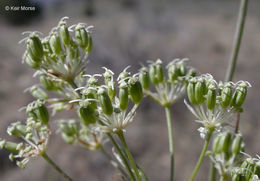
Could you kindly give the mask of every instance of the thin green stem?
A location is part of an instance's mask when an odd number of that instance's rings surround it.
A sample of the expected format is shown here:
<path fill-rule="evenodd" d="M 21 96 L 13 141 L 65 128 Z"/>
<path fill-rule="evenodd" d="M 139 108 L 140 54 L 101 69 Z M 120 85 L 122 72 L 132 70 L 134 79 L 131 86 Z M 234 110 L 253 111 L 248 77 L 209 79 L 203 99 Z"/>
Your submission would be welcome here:
<path fill-rule="evenodd" d="M 193 181 L 195 178 L 195 177 L 197 174 L 201 165 L 205 155 L 208 148 L 208 147 L 212 133 L 214 131 L 209 131 L 208 135 L 207 136 L 202 150 L 200 156 L 196 165 L 189 180 L 189 181 Z"/>
<path fill-rule="evenodd" d="M 237 22 L 236 31 L 234 37 L 234 41 L 231 55 L 227 71 L 225 81 L 231 81 L 233 77 L 235 70 L 237 60 L 239 51 L 240 49 L 241 42 L 244 29 L 245 22 L 247 13 L 248 1 L 249 0 L 241 0 L 240 4 L 240 8 Z"/>
<path fill-rule="evenodd" d="M 141 177 L 139 173 L 139 171 L 132 155 L 129 149 L 125 140 L 124 135 L 122 131 L 119 131 L 117 134 L 123 145 L 125 149 L 127 156 L 132 167 L 136 176 L 138 181 L 142 181 Z"/>
<path fill-rule="evenodd" d="M 210 170 L 209 181 L 216 181 L 216 169 L 213 162 L 211 160 Z"/>
<path fill-rule="evenodd" d="M 107 152 L 104 148 L 105 147 L 101 146 L 100 149 L 101 152 L 113 166 L 120 171 L 122 175 L 126 178 L 127 178 L 129 177 L 127 173 L 121 168 L 123 167 L 120 167 L 118 161 L 115 161 Z"/>
<path fill-rule="evenodd" d="M 174 149 L 173 136 L 172 125 L 171 116 L 170 109 L 169 107 L 165 107 L 166 118 L 167 122 L 168 132 L 169 148 L 170 156 L 170 166 L 171 164 L 170 173 L 170 181 L 173 181 L 174 179 Z"/>
<path fill-rule="evenodd" d="M 130 176 L 132 181 L 136 181 L 136 179 L 132 172 L 130 167 L 128 163 L 121 150 L 121 149 L 114 139 L 112 135 L 109 133 L 106 134 L 109 139 L 118 153 L 120 157 L 128 172 Z"/>
<path fill-rule="evenodd" d="M 54 169 L 62 175 L 63 175 L 63 177 L 67 179 L 69 181 L 73 181 L 61 168 L 57 165 L 56 164 L 46 153 L 45 151 L 42 155 L 42 156 Z"/>

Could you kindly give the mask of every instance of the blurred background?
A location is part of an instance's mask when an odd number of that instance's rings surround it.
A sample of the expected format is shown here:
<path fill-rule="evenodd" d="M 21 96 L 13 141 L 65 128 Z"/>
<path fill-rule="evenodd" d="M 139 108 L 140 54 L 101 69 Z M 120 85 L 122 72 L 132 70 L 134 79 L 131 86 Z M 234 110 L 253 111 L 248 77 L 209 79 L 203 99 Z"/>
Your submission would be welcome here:
<path fill-rule="evenodd" d="M 34 99 L 28 94 L 22 91 L 39 80 L 32 78 L 33 70 L 26 65 L 21 64 L 22 57 L 26 45 L 19 45 L 18 41 L 22 39 L 21 32 L 38 30 L 47 35 L 52 27 L 56 26 L 61 17 L 66 16 L 70 17 L 68 24 L 82 22 L 95 26 L 93 36 L 94 48 L 89 58 L 90 62 L 87 69 L 88 74 L 104 72 L 100 67 L 105 66 L 115 71 L 116 75 L 127 66 L 131 64 L 131 71 L 136 72 L 140 67 L 140 63 L 161 58 L 165 65 L 174 58 L 190 58 L 189 64 L 195 67 L 202 73 L 211 73 L 218 81 L 223 80 L 231 50 L 239 5 L 238 0 L 147 0 L 26 0 L 1 0 L 0 23 L 0 138 L 11 139 L 6 132 L 6 128 L 11 122 L 25 119 L 25 114 L 17 111 L 21 106 L 26 105 Z M 259 102 L 260 76 L 260 0 L 250 0 L 249 5 L 248 15 L 234 80 L 237 81 L 241 79 L 249 81 L 253 87 L 249 89 L 247 99 L 244 105 L 245 112 L 241 115 L 241 128 L 246 144 L 246 152 L 251 155 L 260 154 L 260 119 L 258 114 L 260 110 Z M 169 177 L 169 160 L 167 131 L 164 110 L 149 100 L 145 99 L 137 112 L 136 120 L 127 129 L 126 137 L 132 152 L 138 163 L 147 174 L 151 181 L 167 181 Z M 75 181 L 107 181 L 118 180 L 117 172 L 99 152 L 86 151 L 78 147 L 68 146 L 53 132 L 47 152 Z M 200 153 L 203 141 L 199 136 L 197 129 L 199 125 L 194 122 L 194 118 L 181 100 L 172 107 L 172 115 L 174 122 L 176 181 L 187 181 Z M 7 152 L 0 150 L 0 181 L 53 181 L 64 180 L 44 160 L 40 158 L 29 163 L 26 169 L 22 170 L 9 161 Z M 8 5 L 23 5 L 35 7 L 34 11 L 9 11 L 4 8 Z M 197 179 L 202 181 L 207 179 L 209 159 L 205 158 Z M 73 113 L 69 112 L 64 115 L 58 114 L 57 116 L 72 117 Z M 52 123 L 53 128 L 57 126 Z"/>

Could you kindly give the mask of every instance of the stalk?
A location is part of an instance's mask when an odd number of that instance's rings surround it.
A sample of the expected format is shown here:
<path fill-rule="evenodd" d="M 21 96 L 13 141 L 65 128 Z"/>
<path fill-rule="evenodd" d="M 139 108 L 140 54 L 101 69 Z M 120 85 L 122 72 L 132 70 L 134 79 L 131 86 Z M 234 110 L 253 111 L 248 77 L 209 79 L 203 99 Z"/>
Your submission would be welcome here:
<path fill-rule="evenodd" d="M 46 153 L 47 152 L 43 152 L 41 156 L 51 165 L 54 169 L 62 175 L 63 175 L 63 177 L 67 179 L 69 181 L 73 181 L 61 168 L 57 165 L 56 164 Z"/>
<path fill-rule="evenodd" d="M 136 179 L 132 172 L 130 167 L 119 146 L 114 139 L 110 133 L 105 134 L 107 135 L 109 139 L 112 143 L 114 146 L 114 147 L 118 153 L 123 162 L 123 163 L 125 166 L 130 176 L 132 181 L 136 181 Z"/>
<path fill-rule="evenodd" d="M 170 109 L 169 107 L 165 107 L 166 118 L 167 122 L 168 134 L 169 145 L 170 159 L 170 163 L 171 167 L 170 168 L 170 181 L 173 181 L 174 179 L 174 151 L 173 136 L 172 125 L 171 116 Z"/>
<path fill-rule="evenodd" d="M 189 181 L 193 181 L 198 172 L 203 160 L 205 156 L 206 152 L 207 151 L 211 136 L 213 132 L 214 131 L 210 130 L 207 136 L 202 150 L 199 158 L 195 167 L 189 180 Z"/>
<path fill-rule="evenodd" d="M 210 170 L 209 181 L 216 181 L 216 167 L 215 169 L 214 164 L 211 160 Z"/>
<path fill-rule="evenodd" d="M 113 166 L 120 171 L 122 175 L 126 178 L 128 178 L 129 177 L 125 171 L 119 166 L 119 163 L 114 160 L 106 151 L 102 145 L 100 149 L 101 152 Z"/>
<path fill-rule="evenodd" d="M 125 149 L 125 151 L 129 160 L 130 163 L 133 169 L 138 181 L 142 181 L 139 171 L 132 155 L 129 149 L 125 140 L 124 135 L 122 131 L 119 131 L 117 134 L 123 145 Z"/>
<path fill-rule="evenodd" d="M 238 18 L 237 22 L 236 31 L 234 37 L 234 41 L 231 56 L 229 62 L 228 69 L 227 69 L 225 81 L 231 81 L 233 77 L 235 70 L 237 60 L 239 51 L 240 49 L 241 42 L 244 29 L 245 22 L 247 13 L 248 1 L 249 0 L 241 0 L 240 2 L 240 6 Z"/>

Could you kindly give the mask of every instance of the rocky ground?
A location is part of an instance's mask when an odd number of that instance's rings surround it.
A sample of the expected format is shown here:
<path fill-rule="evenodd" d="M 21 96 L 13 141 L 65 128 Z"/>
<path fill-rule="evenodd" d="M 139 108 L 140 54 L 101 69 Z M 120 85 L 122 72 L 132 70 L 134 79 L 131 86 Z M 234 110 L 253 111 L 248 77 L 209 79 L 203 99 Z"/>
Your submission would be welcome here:
<path fill-rule="evenodd" d="M 106 66 L 118 73 L 128 65 L 132 66 L 131 70 L 135 71 L 147 60 L 155 60 L 159 57 L 166 63 L 175 58 L 182 58 L 186 57 L 190 59 L 190 64 L 198 69 L 202 73 L 210 73 L 218 80 L 223 80 L 231 50 L 237 15 L 238 4 L 237 0 L 214 0 L 184 0 L 170 1 L 144 0 L 127 9 L 116 1 L 98 0 L 95 5 L 96 13 L 94 17 L 88 17 L 84 15 L 85 6 L 82 1 L 70 2 L 46 6 L 41 17 L 34 20 L 32 24 L 21 26 L 11 26 L 1 19 L 0 24 L 0 113 L 1 117 L 0 132 L 0 137 L 8 138 L 5 129 L 11 122 L 25 119 L 24 114 L 17 111 L 21 106 L 26 104 L 32 100 L 31 96 L 22 91 L 38 80 L 32 78 L 33 71 L 25 65 L 21 65 L 21 58 L 26 46 L 16 44 L 22 37 L 21 32 L 29 30 L 37 30 L 47 34 L 52 27 L 64 16 L 70 16 L 69 23 L 85 22 L 95 26 L 93 36 L 94 48 L 87 71 L 91 73 L 102 73 L 101 67 Z M 260 41 L 260 1 L 252 0 L 250 3 L 243 42 L 234 80 L 248 80 L 254 86 L 249 89 L 244 108 L 245 112 L 241 116 L 241 131 L 245 137 L 247 152 L 252 155 L 260 154 L 259 140 L 260 136 L 260 119 L 258 115 L 260 98 L 259 94 L 260 86 L 260 53 L 259 49 Z M 167 129 L 163 109 L 146 99 L 138 111 L 135 122 L 127 129 L 127 140 L 137 161 L 147 174 L 151 181 L 168 181 L 169 167 Z M 117 171 L 110 166 L 99 152 L 87 152 L 80 148 L 68 146 L 62 141 L 60 137 L 53 134 L 49 145 L 48 154 L 77 181 L 106 181 L 119 180 L 116 175 Z M 176 157 L 176 181 L 187 180 L 199 154 L 203 142 L 196 131 L 199 126 L 185 107 L 182 100 L 172 107 Z M 27 168 L 23 170 L 15 167 L 9 162 L 7 153 L 0 151 L 0 180 L 7 181 L 54 181 L 63 180 L 41 159 L 30 162 Z M 208 159 L 205 160 L 196 180 L 207 180 Z M 69 118 L 72 113 L 66 113 Z"/>

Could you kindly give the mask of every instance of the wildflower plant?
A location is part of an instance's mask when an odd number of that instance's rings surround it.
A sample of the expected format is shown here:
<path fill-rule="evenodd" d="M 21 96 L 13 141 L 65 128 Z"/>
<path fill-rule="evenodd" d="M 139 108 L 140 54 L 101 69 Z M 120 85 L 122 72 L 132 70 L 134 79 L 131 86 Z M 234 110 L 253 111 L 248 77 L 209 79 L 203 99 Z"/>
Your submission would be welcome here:
<path fill-rule="evenodd" d="M 139 167 L 132 154 L 125 139 L 125 134 L 128 125 L 133 122 L 138 111 L 138 106 L 142 103 L 143 97 L 147 97 L 165 109 L 168 131 L 170 158 L 170 181 L 174 181 L 174 150 L 172 124 L 170 107 L 183 97 L 187 93 L 188 100 L 184 102 L 190 112 L 194 115 L 195 119 L 202 126 L 198 129 L 201 136 L 205 141 L 201 154 L 189 180 L 193 181 L 198 172 L 205 155 L 209 156 L 211 163 L 210 181 L 216 181 L 216 170 L 220 177 L 220 181 L 225 181 L 229 179 L 233 181 L 260 181 L 260 163 L 259 158 L 244 158 L 245 144 L 238 128 L 239 122 L 239 114 L 243 112 L 243 106 L 247 93 L 247 89 L 252 86 L 246 81 L 232 82 L 233 74 L 242 34 L 247 6 L 247 0 L 242 0 L 237 35 L 229 69 L 227 73 L 228 79 L 224 82 L 218 82 L 209 74 L 196 75 L 195 69 L 186 64 L 188 59 L 175 59 L 163 68 L 163 62 L 159 59 L 154 62 L 149 61 L 147 67 L 143 66 L 137 73 L 132 74 L 127 66 L 116 78 L 113 71 L 103 66 L 104 72 L 92 75 L 86 73 L 88 57 L 92 49 L 91 26 L 81 23 L 70 26 L 67 25 L 67 17 L 62 18 L 56 27 L 52 28 L 51 32 L 45 37 L 39 32 L 25 32 L 28 36 L 19 42 L 26 42 L 26 50 L 22 60 L 35 70 L 34 76 L 39 78 L 40 84 L 33 85 L 27 89 L 36 100 L 21 108 L 27 115 L 26 121 L 11 123 L 7 129 L 8 135 L 19 138 L 17 142 L 0 139 L 0 148 L 10 152 L 10 161 L 16 161 L 18 166 L 24 168 L 31 158 L 42 157 L 67 180 L 73 181 L 47 154 L 48 142 L 52 133 L 60 134 L 63 140 L 69 145 L 82 147 L 87 150 L 100 151 L 111 164 L 120 171 L 121 180 L 144 181 L 149 180 L 144 171 Z M 77 117 L 69 119 L 56 120 L 58 127 L 54 132 L 52 126 L 52 116 L 60 111 L 75 111 Z M 235 124 L 232 120 L 234 114 L 238 115 Z M 107 150 L 106 143 L 111 146 L 111 154 Z M 212 149 L 208 149 L 212 137 Z M 52 114 L 48 113 L 52 108 Z"/>

